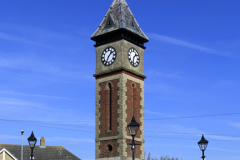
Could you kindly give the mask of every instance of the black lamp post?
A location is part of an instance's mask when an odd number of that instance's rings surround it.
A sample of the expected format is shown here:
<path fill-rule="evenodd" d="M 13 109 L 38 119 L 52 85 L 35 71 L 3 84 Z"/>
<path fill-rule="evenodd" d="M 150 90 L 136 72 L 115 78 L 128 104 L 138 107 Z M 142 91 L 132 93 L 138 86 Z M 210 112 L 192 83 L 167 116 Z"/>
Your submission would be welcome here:
<path fill-rule="evenodd" d="M 139 145 L 140 144 L 135 144 L 134 139 L 134 138 L 137 133 L 138 129 L 140 125 L 140 124 L 136 122 L 134 117 L 134 115 L 130 124 L 127 125 L 129 126 L 127 126 L 131 136 L 132 136 L 132 143 L 131 143 L 127 145 L 132 145 L 132 151 L 133 151 L 132 155 L 132 159 L 134 160 L 134 151 L 135 145 Z"/>
<path fill-rule="evenodd" d="M 37 141 L 37 139 L 34 135 L 33 130 L 29 138 L 28 139 L 29 145 L 31 149 L 31 160 L 33 160 L 33 150 Z"/>
<path fill-rule="evenodd" d="M 202 135 L 202 137 L 200 141 L 198 143 L 199 147 L 202 152 L 202 158 L 201 156 L 202 160 L 204 160 L 205 159 L 204 152 L 206 150 L 208 143 L 208 142 L 204 137 L 204 135 Z"/>

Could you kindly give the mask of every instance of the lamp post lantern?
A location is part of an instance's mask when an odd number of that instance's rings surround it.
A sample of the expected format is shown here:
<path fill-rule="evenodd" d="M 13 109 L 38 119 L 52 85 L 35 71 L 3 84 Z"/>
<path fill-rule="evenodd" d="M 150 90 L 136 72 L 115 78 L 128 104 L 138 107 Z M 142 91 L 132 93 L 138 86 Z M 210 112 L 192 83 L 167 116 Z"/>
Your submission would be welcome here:
<path fill-rule="evenodd" d="M 128 125 L 127 127 L 129 131 L 131 136 L 132 136 L 132 143 L 131 143 L 127 145 L 132 145 L 132 159 L 134 160 L 134 153 L 135 145 L 141 145 L 139 144 L 135 144 L 134 139 L 134 138 L 136 135 L 140 125 L 141 124 L 137 123 L 133 115 L 132 121 Z"/>
<path fill-rule="evenodd" d="M 204 136 L 203 134 L 201 139 L 198 143 L 199 147 L 202 152 L 202 158 L 201 156 L 202 160 L 205 160 L 204 151 L 206 150 L 208 143 L 208 142 L 204 137 Z"/>
<path fill-rule="evenodd" d="M 29 145 L 31 149 L 31 160 L 33 160 L 33 150 L 37 141 L 37 139 L 34 135 L 33 130 L 29 138 L 28 139 Z"/>

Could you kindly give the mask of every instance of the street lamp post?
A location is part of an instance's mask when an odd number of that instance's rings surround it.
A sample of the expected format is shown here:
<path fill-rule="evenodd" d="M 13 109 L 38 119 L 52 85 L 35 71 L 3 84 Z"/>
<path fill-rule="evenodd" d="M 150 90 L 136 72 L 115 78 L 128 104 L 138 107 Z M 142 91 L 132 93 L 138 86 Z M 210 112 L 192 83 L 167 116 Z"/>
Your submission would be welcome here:
<path fill-rule="evenodd" d="M 131 136 L 132 136 L 132 143 L 128 144 L 128 145 L 132 145 L 132 153 L 133 151 L 132 156 L 132 160 L 134 160 L 134 150 L 135 152 L 134 148 L 135 150 L 135 145 L 141 145 L 139 144 L 135 144 L 134 138 L 137 133 L 138 129 L 140 125 L 140 124 L 136 122 L 134 116 L 133 116 L 132 120 L 128 126 L 127 126 Z"/>
<path fill-rule="evenodd" d="M 21 160 L 23 160 L 23 136 L 24 130 L 22 130 L 21 133 L 22 137 L 21 135 Z"/>
<path fill-rule="evenodd" d="M 204 151 L 206 150 L 208 143 L 208 142 L 204 137 L 204 136 L 203 134 L 201 139 L 198 143 L 199 147 L 202 152 L 202 158 L 201 156 L 202 160 L 205 160 Z"/>
<path fill-rule="evenodd" d="M 29 159 L 33 160 L 34 156 L 33 158 L 33 150 L 37 141 L 37 139 L 34 135 L 33 130 L 29 138 L 28 139 L 29 145 L 31 149 L 31 158 Z"/>

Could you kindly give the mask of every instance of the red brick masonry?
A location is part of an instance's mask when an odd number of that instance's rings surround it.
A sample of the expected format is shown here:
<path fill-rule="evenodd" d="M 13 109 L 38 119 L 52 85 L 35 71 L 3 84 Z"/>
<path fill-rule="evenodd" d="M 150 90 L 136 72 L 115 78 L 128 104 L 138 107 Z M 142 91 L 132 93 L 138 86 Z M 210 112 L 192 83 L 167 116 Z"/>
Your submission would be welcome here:
<path fill-rule="evenodd" d="M 143 143 L 137 141 L 134 143 L 139 144 L 140 144 L 140 145 L 136 145 L 135 148 L 135 158 L 140 158 L 140 156 L 142 153 L 142 151 L 140 149 L 141 144 Z M 128 145 L 126 150 L 127 152 L 127 157 L 132 157 L 132 148 L 131 147 L 133 146 L 129 145 Z M 127 143 L 132 143 L 132 140 L 127 139 L 126 142 Z"/>
<path fill-rule="evenodd" d="M 100 150 L 99 158 L 103 158 L 114 157 L 120 156 L 119 155 L 118 149 L 119 145 L 117 141 L 118 140 L 109 140 L 105 141 L 101 141 L 100 144 L 99 148 Z M 109 151 L 108 146 L 109 145 L 113 146 L 112 147 L 112 151 Z"/>
<path fill-rule="evenodd" d="M 112 80 L 99 83 L 100 91 L 99 90 L 100 100 L 99 99 L 100 107 L 99 109 L 100 115 L 99 119 L 100 123 L 99 127 L 100 133 L 99 138 L 104 137 L 118 136 L 119 134 L 118 128 L 119 126 L 118 120 L 119 116 L 118 111 L 120 106 L 118 104 L 119 97 L 117 92 L 121 89 L 117 86 L 121 79 L 116 79 Z M 142 99 L 141 94 L 142 90 L 139 83 L 133 81 L 128 79 L 126 85 L 127 89 L 126 94 L 127 98 L 126 103 L 127 107 L 126 112 L 127 116 L 126 121 L 128 125 L 131 122 L 133 114 L 138 123 L 140 123 L 140 127 L 136 136 L 138 138 L 140 138 L 142 126 L 140 119 L 142 116 L 140 112 L 142 108 L 140 103 Z M 115 157 L 119 156 L 118 148 L 119 146 L 117 139 L 109 140 L 101 141 L 99 147 L 100 151 L 99 158 Z M 123 71 L 118 71 L 96 77 L 98 79 L 124 73 L 131 76 L 139 79 L 144 81 L 144 78 L 142 78 L 126 71 L 122 70 Z M 140 149 L 140 145 L 135 146 L 135 157 L 139 159 L 142 152 Z M 126 153 L 128 157 L 132 157 L 132 152 L 131 145 L 127 145 Z M 130 136 L 129 132 L 126 125 L 125 131 L 126 130 L 128 135 Z M 126 140 L 126 143 L 131 143 L 133 140 Z M 109 145 L 111 145 L 112 149 L 110 152 Z M 137 141 L 135 142 L 142 145 L 142 143 Z"/>

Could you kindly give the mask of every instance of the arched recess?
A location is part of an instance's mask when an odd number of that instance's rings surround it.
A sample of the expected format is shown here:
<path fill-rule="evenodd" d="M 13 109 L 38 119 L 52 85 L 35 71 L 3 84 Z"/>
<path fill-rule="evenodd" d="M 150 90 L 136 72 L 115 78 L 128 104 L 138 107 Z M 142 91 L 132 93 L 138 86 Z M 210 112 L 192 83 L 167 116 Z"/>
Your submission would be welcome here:
<path fill-rule="evenodd" d="M 112 128 L 112 85 L 109 81 L 106 85 L 105 90 L 105 127 L 106 131 L 110 131 Z"/>
<path fill-rule="evenodd" d="M 132 113 L 133 115 L 131 116 L 134 116 L 136 111 L 137 105 L 136 107 L 137 103 L 136 104 L 137 100 L 137 88 L 135 83 L 133 81 L 132 86 L 132 103 L 133 101 L 132 108 Z"/>

